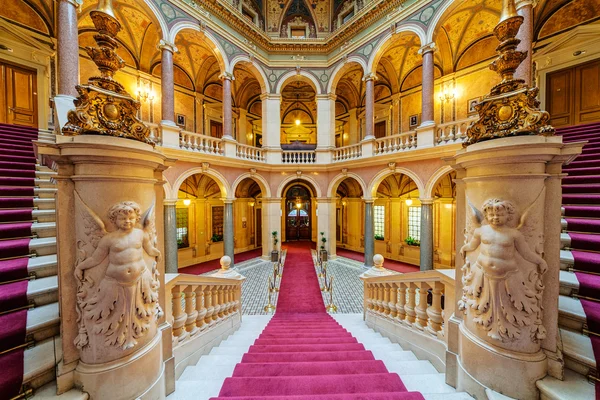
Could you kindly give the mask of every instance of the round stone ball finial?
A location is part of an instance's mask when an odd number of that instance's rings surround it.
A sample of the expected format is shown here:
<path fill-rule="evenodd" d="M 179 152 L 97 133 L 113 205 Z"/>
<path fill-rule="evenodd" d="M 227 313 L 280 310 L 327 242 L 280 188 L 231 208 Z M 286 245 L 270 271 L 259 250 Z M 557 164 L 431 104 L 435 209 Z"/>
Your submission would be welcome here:
<path fill-rule="evenodd" d="M 377 268 L 383 268 L 384 258 L 381 254 L 375 254 L 373 258 L 374 266 Z"/>
<path fill-rule="evenodd" d="M 220 261 L 221 269 L 226 270 L 228 270 L 231 264 L 231 258 L 228 256 L 226 255 L 222 257 L 221 256 Z"/>

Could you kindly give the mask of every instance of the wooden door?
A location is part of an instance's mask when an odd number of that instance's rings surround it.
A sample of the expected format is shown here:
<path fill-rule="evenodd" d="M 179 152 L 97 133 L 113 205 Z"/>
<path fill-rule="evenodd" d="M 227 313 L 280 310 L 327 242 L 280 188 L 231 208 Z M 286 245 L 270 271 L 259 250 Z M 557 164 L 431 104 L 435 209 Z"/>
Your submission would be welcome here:
<path fill-rule="evenodd" d="M 37 95 L 37 74 L 36 70 L 7 63 L 0 63 L 0 122 L 12 124 L 17 124 L 38 128 Z"/>
<path fill-rule="evenodd" d="M 551 115 L 550 123 L 555 127 L 569 126 L 600 121 L 600 60 L 591 62 L 554 72 L 547 75 L 546 109 Z"/>

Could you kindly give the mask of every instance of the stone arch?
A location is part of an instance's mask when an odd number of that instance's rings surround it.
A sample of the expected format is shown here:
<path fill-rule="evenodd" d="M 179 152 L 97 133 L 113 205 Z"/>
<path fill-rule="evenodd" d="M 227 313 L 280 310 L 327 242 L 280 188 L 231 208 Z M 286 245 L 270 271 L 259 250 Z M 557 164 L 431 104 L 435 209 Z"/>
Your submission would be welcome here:
<path fill-rule="evenodd" d="M 420 26 L 413 24 L 406 24 L 397 28 L 396 33 L 389 33 L 380 40 L 372 53 L 372 55 L 367 65 L 366 73 L 376 73 L 377 66 L 381 57 L 385 52 L 394 36 L 405 32 L 409 32 L 414 34 L 420 39 L 421 46 L 432 41 L 431 40 L 427 41 L 426 37 L 427 37 L 426 33 Z"/>
<path fill-rule="evenodd" d="M 263 198 L 271 198 L 271 192 L 269 184 L 265 178 L 259 174 L 243 173 L 235 180 L 231 186 L 231 197 L 235 197 L 235 195 L 238 185 L 244 180 L 248 178 L 254 180 L 259 186 L 263 195 Z"/>
<path fill-rule="evenodd" d="M 426 185 L 425 190 L 423 193 L 424 198 L 430 199 L 434 197 L 434 191 L 440 179 L 449 173 L 453 171 L 452 167 L 448 166 L 443 166 L 433 173 L 429 179 Z"/>
<path fill-rule="evenodd" d="M 279 185 L 276 192 L 278 198 L 284 197 L 284 191 L 289 184 L 295 180 L 306 181 L 310 183 L 316 192 L 315 195 L 318 198 L 322 197 L 322 191 L 320 185 L 312 177 L 303 175 L 297 176 L 291 175 L 284 179 Z"/>
<path fill-rule="evenodd" d="M 168 37 L 169 30 L 167 21 L 164 19 L 163 15 L 158 8 L 156 4 L 155 4 L 150 0 L 144 0 L 145 5 L 150 9 L 154 17 L 158 23 L 160 28 L 163 39 Z"/>
<path fill-rule="evenodd" d="M 363 194 L 367 194 L 367 186 L 361 176 L 355 173 L 349 172 L 347 173 L 341 173 L 336 176 L 331 180 L 327 189 L 327 197 L 334 198 L 336 197 L 336 192 L 339 185 L 347 178 L 352 178 L 356 180 L 360 186 Z"/>
<path fill-rule="evenodd" d="M 221 197 L 224 199 L 232 199 L 233 194 L 232 194 L 230 186 L 225 177 L 219 172 L 211 168 L 205 169 L 202 167 L 195 167 L 187 170 L 180 174 L 175 181 L 172 187 L 171 194 L 171 198 L 177 198 L 178 193 L 179 189 L 185 180 L 189 177 L 196 174 L 204 174 L 210 177 L 217 182 L 221 192 Z"/>
<path fill-rule="evenodd" d="M 229 61 L 226 56 L 226 52 L 225 51 L 219 42 L 209 31 L 200 29 L 199 25 L 195 24 L 190 21 L 181 21 L 174 24 L 169 33 L 168 38 L 168 43 L 174 44 L 176 40 L 177 34 L 183 30 L 190 29 L 202 33 L 206 39 L 214 46 L 216 51 L 212 51 L 219 64 L 221 71 L 226 71 L 227 65 L 229 65 Z"/>
<path fill-rule="evenodd" d="M 260 85 L 261 89 L 261 93 L 267 93 L 269 89 L 269 82 L 267 77 L 264 71 L 257 62 L 252 59 L 246 55 L 237 55 L 231 60 L 230 65 L 228 71 L 233 74 L 234 69 L 237 63 L 242 62 L 247 63 L 248 68 L 254 75 L 257 79 Z"/>
<path fill-rule="evenodd" d="M 364 200 L 369 200 L 373 199 L 377 197 L 377 190 L 380 184 L 387 176 L 398 173 L 403 174 L 409 177 L 416 185 L 420 195 L 422 197 L 423 193 L 425 193 L 423 184 L 421 180 L 418 175 L 414 172 L 406 168 L 401 167 L 397 167 L 393 170 L 387 169 L 382 170 L 373 177 L 369 184 L 368 189 L 365 193 Z"/>
<path fill-rule="evenodd" d="M 425 38 L 424 44 L 431 43 L 433 40 L 434 35 L 437 27 L 447 10 L 454 6 L 456 3 L 460 3 L 460 0 L 448 0 L 450 1 L 443 2 L 439 8 L 438 8 L 429 22 L 428 27 Z"/>
<path fill-rule="evenodd" d="M 298 79 L 300 76 L 304 79 L 300 79 L 308 83 L 312 86 L 315 91 L 317 95 L 323 94 L 320 84 L 316 77 L 312 74 L 308 72 L 301 69 L 300 71 L 292 70 L 281 76 L 276 86 L 275 90 L 275 94 L 281 95 L 281 93 L 286 84 L 294 78 Z"/>
<path fill-rule="evenodd" d="M 365 75 L 368 67 L 363 58 L 355 55 L 352 55 L 344 62 L 339 63 L 332 72 L 326 88 L 326 93 L 333 93 L 334 88 L 336 88 L 339 81 L 344 72 L 346 67 L 351 63 L 356 63 L 360 65 Z"/>
<path fill-rule="evenodd" d="M 165 179 L 162 187 L 163 187 L 164 195 L 165 197 L 163 198 L 168 200 L 172 198 L 171 195 L 173 191 L 170 183 Z"/>

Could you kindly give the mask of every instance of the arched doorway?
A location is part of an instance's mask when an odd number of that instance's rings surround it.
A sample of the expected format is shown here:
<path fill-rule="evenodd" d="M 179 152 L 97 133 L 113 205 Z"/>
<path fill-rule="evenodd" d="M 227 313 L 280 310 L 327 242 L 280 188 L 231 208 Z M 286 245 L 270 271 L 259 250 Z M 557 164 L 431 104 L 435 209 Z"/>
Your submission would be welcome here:
<path fill-rule="evenodd" d="M 295 184 L 287 189 L 285 197 L 285 208 L 286 240 L 290 241 L 307 240 L 311 240 L 312 224 L 312 205 L 311 199 L 312 195 L 308 188 L 299 184 Z"/>

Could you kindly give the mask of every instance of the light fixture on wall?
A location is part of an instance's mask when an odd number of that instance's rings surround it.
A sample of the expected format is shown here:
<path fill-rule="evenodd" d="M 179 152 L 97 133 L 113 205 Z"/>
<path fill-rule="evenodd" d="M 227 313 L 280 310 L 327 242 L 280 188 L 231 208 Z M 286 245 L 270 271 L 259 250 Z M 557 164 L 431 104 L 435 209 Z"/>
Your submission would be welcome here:
<path fill-rule="evenodd" d="M 183 201 L 183 203 L 185 206 L 189 206 L 191 203 L 191 199 L 188 198 L 188 193 L 186 190 L 186 197 Z M 189 191 L 189 184 L 186 178 L 186 189 L 187 187 Z"/>
<path fill-rule="evenodd" d="M 136 90 L 138 101 L 144 102 L 148 101 L 152 101 L 154 98 L 154 93 L 151 89 L 150 86 L 150 82 L 144 84 L 140 81 L 138 84 L 137 90 Z"/>
<path fill-rule="evenodd" d="M 444 84 L 442 84 L 442 90 L 439 96 L 440 101 L 443 102 L 452 100 L 456 96 L 455 89 L 446 87 L 444 89 Z"/>
<path fill-rule="evenodd" d="M 409 181 L 409 188 L 408 197 L 405 201 L 405 202 L 407 206 L 411 206 L 413 203 L 413 201 L 411 197 L 411 181 Z"/>
<path fill-rule="evenodd" d="M 299 195 L 298 197 L 297 195 L 296 200 L 296 208 L 298 209 L 302 208 L 303 202 L 302 204 L 302 200 Z"/>
<path fill-rule="evenodd" d="M 247 204 L 251 207 L 254 207 L 255 206 L 255 202 L 253 201 L 251 201 Z"/>

